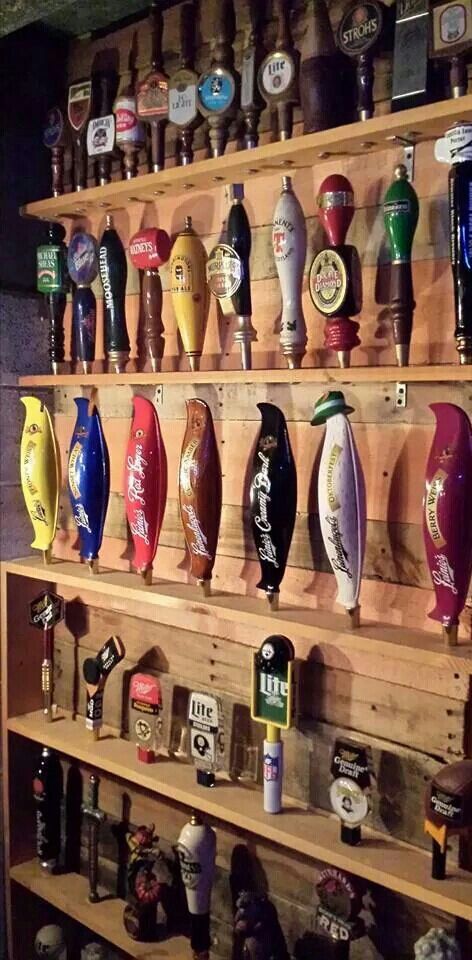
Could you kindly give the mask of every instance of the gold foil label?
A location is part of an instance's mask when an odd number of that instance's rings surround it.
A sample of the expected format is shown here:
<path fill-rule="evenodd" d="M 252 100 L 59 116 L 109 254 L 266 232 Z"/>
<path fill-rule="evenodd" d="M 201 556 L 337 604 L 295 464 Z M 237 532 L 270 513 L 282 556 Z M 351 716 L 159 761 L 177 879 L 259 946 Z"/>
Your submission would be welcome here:
<path fill-rule="evenodd" d="M 432 479 L 426 496 L 425 511 L 425 517 L 428 531 L 436 549 L 439 549 L 445 546 L 446 542 L 439 525 L 438 514 L 439 499 L 444 490 L 445 483 L 449 475 L 442 469 L 437 470 Z"/>
<path fill-rule="evenodd" d="M 342 452 L 342 447 L 335 443 L 332 447 L 328 457 L 327 474 L 326 484 L 328 505 L 333 512 L 340 508 L 340 502 L 334 487 L 334 471 Z"/>
<path fill-rule="evenodd" d="M 187 445 L 181 459 L 180 474 L 180 480 L 184 496 L 191 497 L 193 493 L 191 482 L 191 476 L 195 461 L 195 455 L 200 442 L 198 438 L 193 438 Z"/>
<path fill-rule="evenodd" d="M 192 266 L 190 257 L 183 255 L 177 255 L 172 259 L 171 268 L 171 293 L 193 293 L 193 285 Z"/>

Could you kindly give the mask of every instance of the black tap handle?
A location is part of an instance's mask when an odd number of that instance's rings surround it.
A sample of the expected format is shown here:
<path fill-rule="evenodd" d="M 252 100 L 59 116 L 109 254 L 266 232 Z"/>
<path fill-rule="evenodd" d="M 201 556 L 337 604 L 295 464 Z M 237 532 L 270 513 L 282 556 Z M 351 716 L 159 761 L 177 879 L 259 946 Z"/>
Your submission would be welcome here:
<path fill-rule="evenodd" d="M 233 247 L 241 259 L 242 275 L 241 284 L 232 298 L 235 314 L 242 316 L 252 316 L 252 310 L 250 280 L 250 268 L 249 264 L 251 248 L 251 230 L 245 208 L 241 202 L 233 202 L 229 212 L 227 228 L 227 243 Z"/>

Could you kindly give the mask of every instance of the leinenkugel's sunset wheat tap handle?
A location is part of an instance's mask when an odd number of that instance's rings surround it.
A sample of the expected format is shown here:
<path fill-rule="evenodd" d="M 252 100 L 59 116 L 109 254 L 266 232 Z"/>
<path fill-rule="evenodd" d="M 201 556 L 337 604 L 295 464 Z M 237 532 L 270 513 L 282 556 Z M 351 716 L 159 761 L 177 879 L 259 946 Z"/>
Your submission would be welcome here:
<path fill-rule="evenodd" d="M 64 363 L 65 357 L 64 330 L 64 315 L 66 306 L 68 285 L 67 258 L 67 248 L 64 242 L 65 231 L 62 225 L 58 223 L 50 223 L 49 228 L 49 238 L 47 243 L 37 247 L 37 288 L 44 296 L 44 317 L 48 320 L 49 332 L 49 354 L 52 370 L 54 374 L 58 373 L 59 364 Z"/>
<path fill-rule="evenodd" d="M 127 265 L 124 247 L 114 226 L 114 221 L 111 214 L 106 215 L 106 226 L 101 238 L 99 246 L 99 269 L 104 297 L 104 332 L 105 352 L 109 368 L 118 373 L 123 372 L 129 359 L 130 345 L 127 328 L 125 307 L 126 299 Z"/>
<path fill-rule="evenodd" d="M 358 117 L 362 122 L 374 116 L 373 86 L 374 82 L 374 57 L 380 46 L 386 17 L 386 7 L 378 0 L 355 0 L 343 16 L 338 28 L 337 41 L 340 50 L 357 61 L 357 101 Z"/>
<path fill-rule="evenodd" d="M 124 156 L 124 179 L 132 179 L 137 175 L 139 150 L 144 146 L 146 138 L 144 128 L 137 115 L 136 98 L 135 90 L 137 81 L 136 59 L 137 55 L 136 36 L 134 33 L 129 52 L 128 63 L 128 73 L 113 106 L 113 111 L 115 115 L 116 136 L 116 145 L 122 152 Z"/>
<path fill-rule="evenodd" d="M 146 358 L 150 363 L 152 371 L 156 372 L 160 369 L 164 348 L 162 313 L 163 298 L 162 293 L 162 284 L 158 268 L 169 260 L 172 243 L 166 231 L 151 227 L 140 230 L 129 240 L 129 253 L 132 264 L 138 269 L 142 270 L 141 285 L 141 301 L 144 324 L 143 329 Z"/>
<path fill-rule="evenodd" d="M 446 877 L 446 863 L 448 840 L 454 834 L 466 834 L 472 829 L 472 760 L 468 759 L 447 765 L 441 768 L 427 788 L 425 802 L 425 831 L 432 838 L 432 878 L 443 881 Z"/>
<path fill-rule="evenodd" d="M 290 640 L 284 636 L 275 635 L 267 638 L 258 651 L 253 653 L 251 683 L 251 719 L 266 724 L 266 736 L 263 746 L 263 771 L 264 791 L 263 795 L 264 809 L 267 813 L 277 814 L 282 808 L 283 774 L 283 744 L 280 734 L 281 729 L 287 729 L 292 725 L 295 709 L 294 686 L 294 649 Z"/>
<path fill-rule="evenodd" d="M 183 827 L 176 847 L 179 859 L 181 876 L 186 890 L 187 903 L 191 922 L 191 935 L 190 942 L 194 957 L 200 960 L 208 960 L 211 945 L 210 932 L 210 911 L 211 895 L 215 871 L 216 847 L 216 833 L 212 828 L 203 822 L 198 814 L 194 811 L 189 822 Z"/>
<path fill-rule="evenodd" d="M 58 867 L 61 853 L 61 806 L 63 794 L 63 777 L 61 764 L 58 755 L 47 747 L 42 747 L 41 756 L 33 778 L 33 793 L 36 821 L 36 851 L 41 869 L 47 873 L 54 873 Z"/>
<path fill-rule="evenodd" d="M 451 164 L 449 175 L 449 207 L 450 253 L 453 278 L 455 310 L 455 329 L 454 334 L 461 364 L 472 364 L 472 218 L 470 214 L 470 208 L 472 192 L 472 122 L 462 122 L 451 127 L 435 145 L 435 156 L 438 161 Z"/>
<path fill-rule="evenodd" d="M 206 271 L 207 255 L 202 242 L 193 229 L 191 216 L 186 216 L 184 230 L 177 235 L 173 245 L 170 260 L 170 286 L 172 305 L 177 321 L 180 337 L 192 371 L 200 370 L 200 361 L 203 349 L 209 310 L 210 292 L 206 282 Z"/>
<path fill-rule="evenodd" d="M 279 587 L 284 575 L 295 522 L 297 498 L 297 475 L 285 418 L 281 410 L 272 404 L 261 403 L 257 405 L 262 417 L 261 426 L 254 454 L 250 490 L 250 508 L 252 532 L 261 570 L 261 578 L 256 587 L 264 590 L 271 610 L 278 609 Z"/>
<path fill-rule="evenodd" d="M 180 40 L 181 58 L 179 66 L 169 80 L 169 120 L 177 129 L 176 146 L 176 159 L 178 164 L 185 165 L 192 163 L 193 159 L 193 143 L 194 131 L 202 121 L 197 105 L 198 75 L 194 69 L 194 54 L 196 39 L 196 7 L 195 2 L 182 4 L 180 11 Z"/>
<path fill-rule="evenodd" d="M 41 667 L 41 685 L 43 697 L 43 715 L 48 722 L 52 722 L 53 702 L 53 662 L 54 640 L 54 628 L 64 617 L 65 604 L 62 597 L 49 591 L 42 591 L 29 605 L 29 622 L 35 628 L 42 631 L 43 637 L 43 659 Z"/>
<path fill-rule="evenodd" d="M 113 103 L 117 90 L 118 77 L 115 70 L 101 70 L 94 74 L 93 78 L 94 90 L 94 103 L 98 103 L 94 110 L 95 116 L 88 122 L 87 133 L 87 154 L 95 163 L 98 182 L 101 187 L 110 182 L 112 157 L 115 145 L 115 117 L 113 113 Z"/>
<path fill-rule="evenodd" d="M 246 149 L 257 147 L 259 141 L 258 128 L 260 115 L 264 105 L 264 101 L 259 90 L 257 79 L 260 65 L 265 55 L 262 39 L 264 5 L 257 0 L 245 0 L 249 18 L 248 31 L 242 54 L 241 79 L 241 108 L 244 120 L 244 137 Z"/>
<path fill-rule="evenodd" d="M 332 391 L 321 396 L 315 405 L 312 425 L 326 425 L 318 476 L 318 506 L 323 543 L 338 586 L 337 602 L 344 606 L 350 618 L 352 627 L 358 627 L 360 618 L 359 598 L 364 558 L 366 535 L 366 501 L 364 475 L 350 423 L 347 415 L 355 411 L 345 403 L 343 392 Z"/>
<path fill-rule="evenodd" d="M 468 75 L 467 64 L 470 60 L 472 45 L 472 6 L 471 2 L 459 3 L 454 0 L 449 0 L 445 3 L 434 4 L 431 11 L 432 21 L 432 49 L 431 54 L 433 58 L 447 58 L 450 62 L 450 97 L 457 98 L 466 95 L 468 88 Z"/>
<path fill-rule="evenodd" d="M 57 105 L 48 111 L 46 120 L 43 130 L 43 143 L 51 152 L 52 194 L 56 198 L 64 193 L 64 149 L 67 143 L 67 131 L 62 110 Z"/>
<path fill-rule="evenodd" d="M 70 85 L 68 95 L 68 117 L 73 139 L 74 163 L 74 184 L 76 192 L 85 189 L 87 185 L 87 161 L 85 133 L 91 110 L 92 100 L 92 85 L 90 80 L 82 80 Z"/>
<path fill-rule="evenodd" d="M 90 233 L 78 232 L 71 237 L 68 249 L 67 262 L 69 275 L 75 286 L 72 302 L 72 363 L 79 362 L 84 373 L 91 373 L 95 354 L 96 322 L 96 298 L 91 286 L 98 273 L 98 254 L 96 240 Z"/>
<path fill-rule="evenodd" d="M 419 209 L 417 194 L 407 179 L 407 168 L 401 163 L 395 169 L 395 179 L 386 193 L 383 206 L 384 220 L 388 236 L 390 252 L 390 310 L 392 315 L 396 355 L 398 366 L 407 366 L 409 362 L 409 353 L 415 304 L 413 286 L 411 260 L 411 250 L 418 219 Z"/>
<path fill-rule="evenodd" d="M 136 395 L 133 399 L 133 415 L 126 455 L 124 492 L 127 518 L 134 546 L 134 566 L 147 585 L 152 584 L 152 568 L 156 553 L 165 510 L 167 494 L 167 458 L 156 411 L 150 400 Z"/>
<path fill-rule="evenodd" d="M 51 559 L 51 552 L 56 530 L 59 506 L 60 476 L 60 468 L 59 451 L 49 412 L 45 404 L 35 396 L 20 398 L 25 407 L 25 418 L 21 440 L 20 459 L 21 484 L 26 506 L 34 531 L 34 538 L 31 547 L 42 551 L 44 562 L 49 563 Z"/>
<path fill-rule="evenodd" d="M 164 133 L 168 115 L 168 77 L 163 68 L 162 43 L 163 27 L 163 16 L 161 8 L 157 2 L 151 2 L 149 14 L 149 21 L 151 36 L 151 70 L 145 78 L 136 86 L 136 95 L 137 115 L 143 121 L 151 125 L 151 172 L 157 172 L 165 167 Z"/>
<path fill-rule="evenodd" d="M 282 299 L 282 311 L 280 335 L 281 350 L 290 369 L 299 368 L 306 352 L 307 334 L 302 302 L 302 288 L 307 246 L 306 224 L 302 208 L 293 190 L 291 177 L 286 176 L 282 178 L 282 190 L 274 211 L 272 227 L 272 240 L 273 252 L 280 283 Z"/>
<path fill-rule="evenodd" d="M 88 835 L 88 868 L 89 890 L 88 899 L 90 903 L 98 903 L 100 899 L 98 891 L 98 846 L 100 825 L 105 821 L 106 817 L 105 813 L 98 807 L 98 802 L 99 780 L 98 776 L 91 774 L 89 777 L 89 790 L 87 802 L 82 804 L 82 813 L 87 823 Z"/>
<path fill-rule="evenodd" d="M 197 579 L 205 595 L 209 595 L 213 567 L 215 562 L 221 514 L 222 490 L 221 467 L 212 417 L 209 407 L 204 401 L 195 398 L 186 401 L 187 415 L 187 425 L 182 447 L 179 471 L 179 497 L 180 515 L 190 560 L 190 574 Z"/>
<path fill-rule="evenodd" d="M 290 27 L 290 14 L 291 0 L 274 0 L 273 10 L 277 23 L 277 32 L 274 50 L 266 56 L 260 67 L 258 75 L 258 83 L 261 94 L 271 110 L 276 109 L 278 124 L 278 135 L 280 140 L 286 140 L 292 137 L 293 119 L 293 106 L 298 103 L 298 76 L 300 56 L 293 44 Z"/>
<path fill-rule="evenodd" d="M 472 484 L 472 427 L 466 412 L 452 403 L 434 403 L 429 406 L 436 418 L 436 428 L 426 468 L 426 486 L 423 507 L 423 532 L 429 569 L 436 597 L 436 606 L 429 616 L 441 623 L 445 641 L 451 645 L 457 644 L 459 617 L 464 607 L 472 573 L 472 512 L 470 508 L 470 492 Z"/>
<path fill-rule="evenodd" d="M 91 732 L 94 740 L 98 740 L 103 723 L 103 699 L 106 682 L 113 669 L 121 662 L 125 655 L 125 648 L 119 637 L 113 635 L 105 643 L 95 657 L 89 657 L 84 660 L 82 670 L 86 688 L 86 703 L 85 726 L 87 730 Z"/>
<path fill-rule="evenodd" d="M 200 113 L 207 119 L 209 134 L 211 157 L 223 156 L 227 144 L 229 127 L 237 112 L 237 97 L 239 86 L 239 76 L 234 68 L 234 54 L 232 45 L 235 37 L 235 20 L 233 0 L 207 0 L 202 8 L 206 22 L 211 23 L 211 67 L 200 76 L 198 84 L 198 104 Z"/>
<path fill-rule="evenodd" d="M 91 573 L 98 573 L 98 556 L 102 541 L 105 520 L 108 504 L 110 484 L 110 470 L 108 450 L 98 410 L 94 402 L 84 397 L 75 398 L 77 409 L 77 418 L 70 446 L 67 477 L 70 500 L 80 542 L 80 559 L 87 562 Z"/>
<path fill-rule="evenodd" d="M 342 77 L 340 71 L 340 61 L 331 26 L 326 0 L 309 0 L 306 9 L 306 28 L 301 47 L 300 84 L 300 98 L 303 117 L 304 134 L 338 126 L 344 119 L 342 107 L 345 97 L 342 87 Z"/>
<path fill-rule="evenodd" d="M 362 276 L 359 256 L 356 247 L 344 242 L 354 214 L 354 199 L 353 188 L 349 180 L 342 175 L 334 174 L 327 177 L 321 184 L 317 201 L 319 219 L 327 235 L 329 245 L 316 254 L 311 265 L 309 275 L 309 288 L 312 301 L 316 309 L 326 318 L 325 329 L 325 347 L 336 351 L 340 368 L 350 367 L 350 354 L 352 349 L 360 344 L 358 334 L 359 324 L 351 319 L 351 314 L 358 314 L 362 307 Z"/>

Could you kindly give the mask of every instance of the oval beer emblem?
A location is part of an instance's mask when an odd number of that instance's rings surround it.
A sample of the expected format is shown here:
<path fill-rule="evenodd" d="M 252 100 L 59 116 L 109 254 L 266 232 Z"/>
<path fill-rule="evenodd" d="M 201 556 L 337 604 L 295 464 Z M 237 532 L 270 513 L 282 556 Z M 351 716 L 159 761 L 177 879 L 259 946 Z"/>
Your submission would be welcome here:
<path fill-rule="evenodd" d="M 219 299 L 226 299 L 232 297 L 239 287 L 242 279 L 242 266 L 241 259 L 233 248 L 226 244 L 217 244 L 210 253 L 206 268 L 207 272 L 207 280 L 210 291 Z"/>
<path fill-rule="evenodd" d="M 349 8 L 340 23 L 337 35 L 337 43 L 343 53 L 352 56 L 358 56 L 364 53 L 374 45 L 380 37 L 383 25 L 383 15 L 381 6 L 373 0 L 367 0 L 363 3 L 357 3 Z"/>
<path fill-rule="evenodd" d="M 232 104 L 235 94 L 235 82 L 231 73 L 223 68 L 217 68 L 210 72 L 201 76 L 199 81 L 198 90 L 199 102 L 204 111 L 211 114 L 220 113 L 224 111 Z"/>
<path fill-rule="evenodd" d="M 324 249 L 315 256 L 310 269 L 309 278 L 309 285 L 310 293 L 314 306 L 323 314 L 330 316 L 337 312 L 341 307 L 345 299 L 347 290 L 347 273 L 343 258 L 333 249 Z"/>

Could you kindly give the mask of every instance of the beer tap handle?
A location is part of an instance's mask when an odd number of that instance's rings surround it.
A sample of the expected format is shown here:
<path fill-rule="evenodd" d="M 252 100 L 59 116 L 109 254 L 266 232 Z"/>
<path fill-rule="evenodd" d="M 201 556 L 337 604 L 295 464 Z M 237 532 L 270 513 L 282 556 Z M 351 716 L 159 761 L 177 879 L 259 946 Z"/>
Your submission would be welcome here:
<path fill-rule="evenodd" d="M 66 305 L 66 292 L 60 293 L 52 293 L 45 298 L 45 304 L 47 307 L 47 317 L 49 328 L 49 356 L 53 371 L 57 370 L 57 365 L 64 362 L 65 356 L 64 317 Z"/>
<path fill-rule="evenodd" d="M 163 31 L 163 15 L 160 7 L 156 2 L 152 2 L 149 15 L 151 30 L 152 44 L 151 51 L 151 69 L 157 71 L 163 71 L 162 45 Z"/>
<path fill-rule="evenodd" d="M 84 137 L 81 131 L 74 136 L 74 181 L 76 190 L 81 190 L 86 188 L 87 184 L 87 153 L 86 155 Z"/>
<path fill-rule="evenodd" d="M 98 115 L 100 117 L 105 117 L 111 114 L 113 109 L 113 103 L 116 92 L 116 76 L 110 71 L 104 71 L 100 73 L 99 82 L 99 89 L 100 105 Z M 97 165 L 99 181 L 100 185 L 104 185 L 110 182 L 111 178 L 111 154 L 104 154 L 99 156 Z"/>
<path fill-rule="evenodd" d="M 230 198 L 232 202 L 228 218 L 227 231 L 228 244 L 235 250 L 241 260 L 241 283 L 232 297 L 234 312 L 237 318 L 238 324 L 234 334 L 234 341 L 241 345 L 242 369 L 251 369 L 252 364 L 251 351 L 251 343 L 258 338 L 251 321 L 252 311 L 250 274 L 251 231 L 247 215 L 242 200 L 244 196 L 243 184 L 233 184 L 230 188 Z"/>
<path fill-rule="evenodd" d="M 181 67 L 187 69 L 193 69 L 195 50 L 195 7 L 193 2 L 189 2 L 182 5 L 180 13 L 180 33 L 181 55 Z"/>
<path fill-rule="evenodd" d="M 153 373 L 159 369 L 163 354 L 164 346 L 162 315 L 162 308 L 163 300 L 161 279 L 158 270 L 148 269 L 143 272 L 142 283 L 142 302 L 144 317 L 144 336 L 146 355 L 150 359 Z"/>
<path fill-rule="evenodd" d="M 52 148 L 51 155 L 52 188 L 54 198 L 63 195 L 64 191 L 64 146 L 59 145 Z"/>
<path fill-rule="evenodd" d="M 293 46 L 290 24 L 290 5 L 289 0 L 274 0 L 274 8 L 277 18 L 278 25 L 275 46 L 275 50 L 286 50 L 291 54 L 298 70 L 298 62 L 299 58 Z M 277 109 L 279 136 L 281 140 L 290 139 L 292 136 L 293 124 L 293 98 L 280 100 L 277 104 Z"/>
<path fill-rule="evenodd" d="M 357 75 L 358 107 L 359 119 L 364 120 L 371 118 L 374 113 L 373 86 L 374 79 L 373 56 L 371 52 L 359 55 L 356 74 Z"/>
<path fill-rule="evenodd" d="M 416 304 L 414 300 L 411 261 L 391 263 L 390 286 L 390 309 L 392 316 L 394 336 L 394 340 L 396 347 L 397 359 L 399 366 L 408 365 L 409 353 L 409 348 L 412 332 L 413 315 Z"/>
<path fill-rule="evenodd" d="M 246 148 L 250 149 L 259 145 L 258 129 L 260 114 L 264 106 L 264 101 L 260 93 L 257 81 L 258 71 L 264 55 L 264 50 L 261 39 L 263 14 L 263 5 L 256 0 L 247 0 L 250 27 L 243 53 L 241 89 L 241 108 L 243 112 L 245 131 L 244 136 Z"/>
<path fill-rule="evenodd" d="M 292 45 L 291 39 L 289 5 L 289 0 L 274 0 L 274 13 L 277 19 L 277 33 L 275 43 L 275 50 L 283 50 Z"/>
<path fill-rule="evenodd" d="M 451 94 L 453 98 L 457 98 L 467 94 L 468 84 L 468 78 L 466 58 L 463 54 L 460 54 L 452 56 L 450 68 L 450 80 Z"/>

